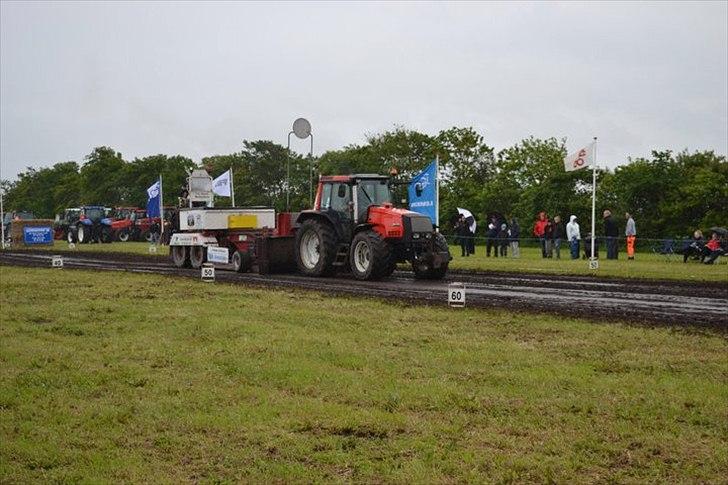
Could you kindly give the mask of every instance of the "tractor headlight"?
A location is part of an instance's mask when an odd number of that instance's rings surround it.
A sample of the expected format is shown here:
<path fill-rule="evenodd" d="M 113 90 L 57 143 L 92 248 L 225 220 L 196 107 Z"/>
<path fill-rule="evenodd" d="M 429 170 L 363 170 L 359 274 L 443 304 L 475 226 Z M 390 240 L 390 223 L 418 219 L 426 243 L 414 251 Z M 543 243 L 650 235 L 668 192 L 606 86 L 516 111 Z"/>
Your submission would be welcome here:
<path fill-rule="evenodd" d="M 413 239 L 418 239 L 420 238 L 420 234 L 416 233 L 415 233 L 412 235 Z"/>

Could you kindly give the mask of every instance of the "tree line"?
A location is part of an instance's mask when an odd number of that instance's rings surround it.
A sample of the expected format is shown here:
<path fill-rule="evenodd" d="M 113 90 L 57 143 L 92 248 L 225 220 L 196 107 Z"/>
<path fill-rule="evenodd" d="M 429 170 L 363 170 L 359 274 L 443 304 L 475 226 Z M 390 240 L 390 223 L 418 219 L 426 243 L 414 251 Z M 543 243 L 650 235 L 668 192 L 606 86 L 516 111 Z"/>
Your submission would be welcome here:
<path fill-rule="evenodd" d="M 300 210 L 309 207 L 309 166 L 317 174 L 396 173 L 395 178 L 405 182 L 437 156 L 440 161 L 440 225 L 448 233 L 457 207 L 468 208 L 482 222 L 493 212 L 518 218 L 522 226 L 529 227 L 539 210 L 567 219 L 575 213 L 583 225 L 588 224 L 591 212 L 591 170 L 565 172 L 563 166 L 566 148 L 564 139 L 530 137 L 512 146 L 497 151 L 473 128 L 453 127 L 432 135 L 400 127 L 391 130 L 366 136 L 366 142 L 328 151 L 314 159 L 301 156 L 272 141 L 243 141 L 240 152 L 204 157 L 199 164 L 182 155 L 155 155 L 127 160 L 111 147 L 96 147 L 81 163 L 74 161 L 59 162 L 48 168 L 28 168 L 14 181 L 2 181 L 7 209 L 32 211 L 37 217 L 51 217 L 65 208 L 88 204 L 114 206 L 145 206 L 147 189 L 161 173 L 164 183 L 164 204 L 174 205 L 189 170 L 201 165 L 214 177 L 233 168 L 236 205 L 261 205 L 286 210 L 286 171 L 290 163 L 291 210 Z M 634 215 L 641 237 L 685 236 L 696 229 L 728 224 L 728 164 L 725 156 L 709 151 L 684 152 L 653 151 L 650 158 L 634 158 L 613 170 L 598 169 L 597 212 L 608 209 L 620 217 L 626 210 Z M 406 184 L 395 185 L 395 203 L 406 204 Z M 231 204 L 228 198 L 221 198 L 215 203 L 221 207 Z"/>

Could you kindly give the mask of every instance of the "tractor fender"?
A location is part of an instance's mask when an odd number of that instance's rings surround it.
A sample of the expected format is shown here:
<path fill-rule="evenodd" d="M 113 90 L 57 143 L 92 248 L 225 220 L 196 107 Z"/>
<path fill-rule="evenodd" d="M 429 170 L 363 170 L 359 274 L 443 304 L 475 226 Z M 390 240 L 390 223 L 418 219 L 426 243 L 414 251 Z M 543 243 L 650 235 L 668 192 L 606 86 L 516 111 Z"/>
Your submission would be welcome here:
<path fill-rule="evenodd" d="M 296 230 L 307 220 L 314 219 L 324 221 L 332 226 L 339 240 L 343 240 L 344 236 L 341 230 L 341 226 L 335 218 L 330 212 L 325 211 L 305 210 L 300 213 L 295 222 L 293 229 Z"/>
<path fill-rule="evenodd" d="M 93 223 L 92 220 L 88 219 L 82 219 L 78 222 L 84 225 L 90 226 L 94 224 Z"/>
<path fill-rule="evenodd" d="M 100 220 L 100 224 L 108 226 L 111 226 L 112 224 L 112 220 L 109 218 L 104 218 Z"/>

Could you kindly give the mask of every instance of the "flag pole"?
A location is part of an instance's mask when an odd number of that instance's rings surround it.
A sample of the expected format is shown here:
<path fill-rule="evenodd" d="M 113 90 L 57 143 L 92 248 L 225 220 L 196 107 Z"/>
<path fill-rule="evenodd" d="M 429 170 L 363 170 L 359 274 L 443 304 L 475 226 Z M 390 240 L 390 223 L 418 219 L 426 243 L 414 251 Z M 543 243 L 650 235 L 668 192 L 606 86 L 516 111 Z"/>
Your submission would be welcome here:
<path fill-rule="evenodd" d="M 231 165 L 230 170 L 230 182 L 232 201 L 232 207 L 235 207 L 235 197 L 234 186 L 233 169 Z"/>
<path fill-rule="evenodd" d="M 594 154 L 593 152 L 594 158 L 592 166 L 593 176 L 592 204 L 592 213 L 591 236 L 591 246 L 590 259 L 592 260 L 596 259 L 595 256 L 595 225 L 596 209 L 595 205 L 596 195 L 596 168 L 597 160 L 596 156 L 597 142 L 597 137 L 594 137 L 594 148 L 593 146 Z"/>
<path fill-rule="evenodd" d="M 157 246 L 161 244 L 162 236 L 164 231 L 163 208 L 163 200 L 162 179 L 162 175 L 160 172 L 159 179 L 159 206 L 160 228 L 160 233 L 159 238 L 157 242 Z"/>
<path fill-rule="evenodd" d="M 436 218 L 437 232 L 439 232 L 439 153 L 436 153 L 436 160 L 435 158 L 436 166 L 435 178 L 436 186 L 435 184 L 436 192 L 436 199 L 435 203 L 436 213 Z"/>
<path fill-rule="evenodd" d="M 4 218 L 3 195 L 4 190 L 0 186 L 0 231 L 1 235 L 0 244 L 0 248 L 5 249 L 5 229 Z"/>

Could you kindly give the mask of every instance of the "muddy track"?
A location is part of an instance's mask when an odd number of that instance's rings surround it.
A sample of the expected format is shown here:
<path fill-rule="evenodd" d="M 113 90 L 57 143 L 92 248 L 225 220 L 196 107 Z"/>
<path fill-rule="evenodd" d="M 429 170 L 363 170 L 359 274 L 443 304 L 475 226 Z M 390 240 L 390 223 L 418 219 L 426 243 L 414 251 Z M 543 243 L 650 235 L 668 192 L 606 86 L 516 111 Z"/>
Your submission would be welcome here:
<path fill-rule="evenodd" d="M 327 294 L 364 296 L 404 302 L 416 302 L 445 305 L 448 283 L 456 281 L 467 284 L 467 306 L 505 308 L 517 311 L 540 312 L 610 321 L 712 329 L 728 333 L 728 284 L 717 283 L 671 282 L 529 274 L 452 272 L 445 281 L 417 281 L 409 272 L 399 271 L 385 281 L 377 282 L 355 281 L 348 274 L 330 278 L 309 278 L 294 274 L 262 275 L 219 270 L 216 280 L 247 285 L 315 290 Z M 123 253 L 57 251 L 52 254 L 63 254 L 65 268 L 133 272 L 199 278 L 199 270 L 173 268 L 167 258 Z M 0 252 L 0 264 L 37 267 L 50 267 L 51 252 L 44 251 Z"/>

